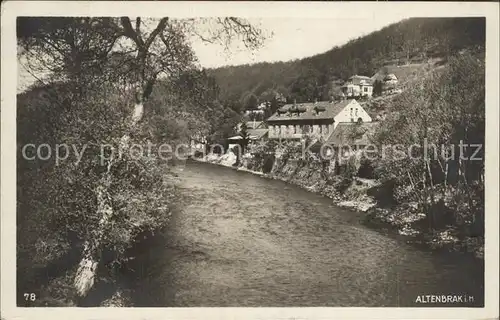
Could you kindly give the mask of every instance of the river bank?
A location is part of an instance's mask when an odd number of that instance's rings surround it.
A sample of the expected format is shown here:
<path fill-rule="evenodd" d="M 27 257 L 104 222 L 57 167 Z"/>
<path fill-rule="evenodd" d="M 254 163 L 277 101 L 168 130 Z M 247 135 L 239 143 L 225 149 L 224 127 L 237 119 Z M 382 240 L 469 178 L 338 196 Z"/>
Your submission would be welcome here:
<path fill-rule="evenodd" d="M 280 156 L 273 158 L 271 167 L 268 162 L 266 169 L 266 159 L 256 157 L 249 154 L 244 155 L 237 166 L 237 156 L 230 152 L 223 155 L 210 154 L 194 160 L 231 168 L 235 170 L 248 172 L 265 178 L 280 180 L 300 187 L 308 191 L 320 194 L 333 200 L 335 205 L 363 213 L 363 221 L 366 225 L 381 231 L 398 235 L 410 243 L 433 250 L 440 251 L 462 252 L 481 260 L 484 260 L 484 237 L 462 237 L 456 229 L 449 227 L 437 231 L 429 232 L 425 221 L 426 215 L 419 211 L 416 203 L 406 203 L 395 205 L 383 204 L 385 193 L 378 180 L 355 177 L 350 181 L 335 174 L 333 164 L 326 164 L 320 161 L 312 159 L 307 161 Z"/>
<path fill-rule="evenodd" d="M 457 240 L 452 234 L 444 232 L 434 235 L 423 233 L 423 216 L 417 212 L 413 204 L 388 208 L 380 206 L 373 192 L 379 185 L 375 180 L 356 177 L 351 181 L 345 181 L 339 177 L 326 175 L 332 168 L 316 161 L 307 162 L 289 159 L 285 161 L 275 161 L 269 171 L 257 165 L 251 157 L 245 157 L 239 166 L 234 166 L 237 157 L 230 155 L 220 156 L 211 156 L 196 160 L 210 165 L 214 164 L 237 171 L 252 173 L 244 176 L 257 176 L 267 179 L 280 181 L 297 186 L 312 193 L 321 195 L 332 200 L 331 205 L 347 208 L 358 212 L 349 219 L 360 220 L 371 229 L 401 239 L 416 246 L 433 249 L 425 252 L 440 250 L 465 252 L 481 260 L 482 256 L 474 253 L 482 248 L 480 242 Z M 198 240 L 188 243 L 186 247 L 161 239 L 151 245 L 151 239 L 163 231 L 159 230 L 154 233 L 145 233 L 138 236 L 134 242 L 134 249 L 126 254 L 131 260 L 114 273 L 107 273 L 105 267 L 100 273 L 95 287 L 85 300 L 77 302 L 67 298 L 71 296 L 72 270 L 60 277 L 51 281 L 44 295 L 52 299 L 39 302 L 38 306 L 104 306 L 108 307 L 135 306 L 134 292 L 139 288 L 130 286 L 126 274 L 133 273 L 142 278 L 148 272 L 149 264 L 155 264 L 156 255 L 163 254 L 165 250 L 178 258 L 164 258 L 169 261 L 179 259 L 186 262 L 188 270 L 197 261 L 202 263 L 215 244 L 211 243 L 196 249 Z M 217 239 L 219 235 L 212 234 L 212 229 L 222 233 L 232 212 L 223 206 L 220 210 L 214 210 L 222 204 L 203 202 L 196 206 L 197 213 L 182 232 L 188 232 L 190 237 L 199 232 L 210 233 L 208 239 Z M 290 218 L 285 215 L 278 221 L 272 220 L 270 234 L 279 233 L 282 228 L 301 228 L 310 221 L 283 223 Z M 200 229 L 198 218 L 220 211 L 225 215 L 213 221 L 206 217 L 207 226 Z M 196 181 L 194 189 L 186 191 L 184 197 L 188 197 L 185 206 L 199 199 L 193 195 L 204 182 Z M 224 186 L 232 192 L 238 190 L 240 181 L 234 180 L 235 185 Z M 218 199 L 230 203 L 238 203 L 228 191 L 223 192 L 231 199 Z M 209 178 L 217 179 L 226 173 L 219 170 Z M 310 212 L 315 209 L 304 207 L 304 211 L 297 211 L 297 216 L 304 216 L 304 212 Z M 203 186 L 207 197 L 211 194 L 212 186 Z M 275 219 L 271 211 L 267 213 L 265 207 L 260 214 L 268 214 L 270 220 Z M 213 171 L 205 167 L 189 175 L 201 175 L 202 170 Z M 172 262 L 167 262 L 159 269 L 168 270 Z M 337 209 L 333 208 L 323 208 L 326 215 Z M 242 227 L 238 225 L 234 235 L 241 235 Z M 179 178 L 172 177 L 178 185 L 183 174 L 179 172 Z M 214 190 L 211 201 L 217 200 L 219 196 Z M 254 212 L 257 207 L 249 207 L 243 212 Z M 177 222 L 171 221 L 168 228 L 174 228 Z M 327 232 L 325 239 L 335 236 Z M 309 205 L 306 199 L 301 206 Z M 227 237 L 233 237 L 232 233 L 228 232 Z M 235 249 L 230 255 L 240 252 Z M 155 248 L 154 254 L 151 253 L 151 247 Z M 330 229 L 337 229 L 335 223 Z M 289 234 L 292 239 L 295 231 Z M 317 228 L 323 228 L 319 222 Z M 181 282 L 176 286 L 185 286 Z M 179 165 L 180 172 L 184 169 Z M 217 265 L 222 260 L 216 260 Z"/>
<path fill-rule="evenodd" d="M 482 271 L 481 262 L 461 254 L 431 252 L 406 243 L 401 236 L 385 234 L 363 224 L 361 220 L 365 214 L 336 206 L 331 199 L 277 179 L 271 179 L 222 166 L 190 161 L 179 171 L 179 189 L 181 196 L 178 200 L 169 225 L 166 229 L 138 246 L 133 254 L 137 258 L 130 263 L 133 270 L 130 289 L 135 307 L 336 307 L 425 306 L 414 302 L 416 297 L 423 292 L 464 293 L 475 297 L 474 307 L 482 304 Z"/>
<path fill-rule="evenodd" d="M 122 195 L 118 195 L 115 200 L 115 204 L 123 204 L 127 206 L 114 210 L 112 225 L 106 231 L 107 241 L 102 245 L 96 258 L 98 262 L 96 272 L 91 278 L 91 285 L 88 293 L 82 296 L 75 290 L 75 276 L 83 249 L 83 240 L 76 238 L 62 250 L 58 252 L 58 257 L 48 256 L 41 264 L 34 260 L 32 268 L 24 268 L 18 272 L 17 285 L 17 306 L 22 307 L 59 307 L 63 306 L 80 307 L 111 306 L 129 306 L 129 293 L 120 278 L 121 273 L 128 268 L 129 261 L 135 258 L 128 250 L 136 244 L 160 231 L 168 225 L 170 218 L 172 207 L 176 200 L 176 189 L 175 184 L 176 174 L 171 170 L 178 164 L 174 163 L 166 164 L 157 167 L 155 174 L 148 177 L 154 177 L 154 191 L 142 192 L 136 189 L 132 192 L 126 194 L 126 198 Z M 25 298 L 25 292 L 31 292 L 36 296 L 31 300 Z M 118 222 L 125 222 L 119 226 Z"/>

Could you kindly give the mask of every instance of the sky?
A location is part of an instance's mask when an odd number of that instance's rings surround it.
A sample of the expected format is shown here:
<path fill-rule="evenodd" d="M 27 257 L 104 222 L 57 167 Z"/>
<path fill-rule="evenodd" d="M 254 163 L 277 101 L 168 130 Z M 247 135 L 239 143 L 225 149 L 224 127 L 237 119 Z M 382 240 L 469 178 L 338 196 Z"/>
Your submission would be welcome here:
<path fill-rule="evenodd" d="M 403 20 L 405 16 L 388 16 L 380 15 L 369 18 L 350 19 L 286 18 L 248 19 L 253 23 L 259 25 L 267 33 L 273 33 L 272 37 L 268 37 L 263 47 L 254 52 L 250 52 L 241 46 L 234 45 L 229 52 L 225 52 L 221 46 L 203 43 L 202 41 L 193 40 L 193 47 L 198 57 L 201 66 L 209 68 L 218 67 L 226 65 L 234 65 L 264 62 L 287 61 L 306 57 L 325 52 L 336 46 L 344 44 L 350 40 L 370 33 L 393 23 Z"/>
<path fill-rule="evenodd" d="M 223 46 L 216 44 L 208 44 L 197 38 L 191 38 L 192 46 L 201 66 L 207 68 L 212 68 L 230 65 L 250 64 L 261 62 L 287 61 L 306 57 L 325 52 L 336 46 L 340 46 L 351 40 L 380 29 L 390 24 L 403 20 L 407 16 L 399 15 L 384 15 L 379 14 L 369 17 L 362 17 L 355 19 L 351 17 L 347 18 L 279 18 L 247 19 L 254 25 L 260 27 L 267 36 L 264 45 L 256 51 L 249 51 L 240 43 L 234 42 L 228 51 Z M 22 92 L 35 80 L 22 65 L 23 61 L 18 66 L 18 92 Z"/>

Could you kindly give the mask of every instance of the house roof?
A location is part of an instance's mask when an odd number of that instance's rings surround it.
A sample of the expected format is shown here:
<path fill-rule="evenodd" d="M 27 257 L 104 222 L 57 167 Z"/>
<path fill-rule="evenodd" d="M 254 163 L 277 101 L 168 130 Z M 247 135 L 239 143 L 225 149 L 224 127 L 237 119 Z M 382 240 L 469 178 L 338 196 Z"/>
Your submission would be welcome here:
<path fill-rule="evenodd" d="M 344 100 L 339 102 L 329 102 L 327 101 L 296 104 L 287 104 L 280 108 L 277 112 L 267 119 L 267 122 L 278 121 L 307 120 L 333 119 L 336 115 L 342 111 L 349 103 L 353 101 L 352 99 L 348 100 Z M 317 115 L 315 110 L 322 110 L 320 109 L 325 109 L 318 114 Z M 301 112 L 290 112 L 290 108 L 292 110 L 296 109 Z"/>
<path fill-rule="evenodd" d="M 263 137 L 268 133 L 268 129 L 262 128 L 258 129 L 249 129 L 247 132 L 249 139 L 259 139 Z M 235 141 L 243 139 L 241 135 L 237 135 L 229 138 L 227 139 L 230 140 Z"/>
<path fill-rule="evenodd" d="M 248 121 L 247 123 L 246 121 L 247 128 L 250 129 L 255 129 L 259 128 L 262 123 L 262 121 Z"/>
<path fill-rule="evenodd" d="M 404 83 L 416 76 L 420 73 L 425 69 L 423 64 L 411 64 L 409 65 L 404 65 L 400 66 L 392 65 L 386 66 L 380 70 L 372 77 L 373 81 L 378 80 L 383 82 L 386 75 L 390 74 L 394 75 L 399 83 Z"/>
<path fill-rule="evenodd" d="M 347 84 L 362 85 L 360 84 L 368 85 L 372 85 L 372 78 L 366 76 L 354 75 L 350 77 L 343 86 L 346 86 Z"/>
<path fill-rule="evenodd" d="M 371 142 L 371 136 L 375 131 L 378 124 L 377 122 L 370 122 L 358 123 L 352 122 L 350 123 L 339 123 L 334 130 L 327 140 L 327 144 L 335 146 L 365 145 L 370 144 Z"/>
<path fill-rule="evenodd" d="M 259 139 L 263 137 L 268 133 L 268 129 L 262 128 L 258 128 L 260 129 L 252 129 L 248 130 L 248 133 L 251 139 Z"/>
<path fill-rule="evenodd" d="M 396 75 L 395 75 L 391 73 L 392 74 L 388 74 L 382 79 L 385 81 L 397 81 L 397 79 Z"/>

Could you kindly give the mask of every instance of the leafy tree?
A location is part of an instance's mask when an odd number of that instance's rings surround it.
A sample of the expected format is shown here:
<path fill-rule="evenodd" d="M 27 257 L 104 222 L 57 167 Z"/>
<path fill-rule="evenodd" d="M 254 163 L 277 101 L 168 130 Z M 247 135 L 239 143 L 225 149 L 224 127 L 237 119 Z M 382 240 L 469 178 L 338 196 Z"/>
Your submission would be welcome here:
<path fill-rule="evenodd" d="M 257 108 L 259 101 L 256 95 L 252 93 L 247 93 L 243 99 L 243 105 L 246 110 L 253 110 L 257 109 Z"/>
<path fill-rule="evenodd" d="M 417 201 L 426 215 L 431 230 L 441 227 L 446 221 L 445 212 L 453 213 L 453 220 L 448 222 L 458 227 L 472 230 L 477 234 L 482 234 L 484 226 L 484 162 L 481 150 L 477 161 L 466 161 L 460 158 L 460 143 L 484 145 L 484 55 L 477 55 L 467 52 L 450 58 L 450 65 L 443 71 L 431 73 L 426 79 L 422 79 L 417 85 L 396 99 L 391 107 L 392 112 L 381 125 L 375 136 L 375 140 L 382 146 L 401 145 L 407 147 L 413 144 L 421 147 L 413 148 L 413 157 L 406 156 L 401 158 L 392 152 L 381 159 L 378 165 L 378 171 L 381 178 L 395 182 L 397 186 L 397 198 L 400 202 L 409 201 Z M 463 155 L 469 160 L 472 153 L 471 149 L 463 151 Z"/>
<path fill-rule="evenodd" d="M 250 138 L 249 131 L 248 133 L 248 128 L 246 122 L 243 122 L 241 126 L 240 133 L 241 138 L 241 142 L 242 152 L 244 153 L 249 142 Z"/>
<path fill-rule="evenodd" d="M 173 79 L 197 79 L 196 75 L 185 73 L 196 68 L 196 60 L 186 36 L 197 32 L 198 23 L 213 23 L 212 34 L 198 34 L 204 41 L 219 41 L 226 46 L 233 39 L 240 38 L 250 49 L 262 44 L 262 33 L 243 19 L 234 18 L 177 20 L 169 18 L 155 19 L 131 18 L 28 18 L 18 19 L 18 42 L 22 49 L 19 54 L 29 57 L 28 61 L 38 61 L 27 67 L 34 76 L 45 75 L 39 79 L 46 82 L 47 100 L 19 99 L 19 110 L 23 110 L 19 128 L 24 128 L 41 114 L 54 111 L 50 124 L 42 126 L 45 130 L 34 135 L 37 139 L 31 140 L 21 129 L 19 143 L 54 141 L 82 144 L 88 142 L 92 147 L 87 157 L 77 164 L 68 162 L 56 167 L 44 165 L 38 161 L 29 165 L 20 166 L 20 191 L 30 196 L 20 198 L 20 205 L 29 209 L 27 216 L 36 212 L 38 217 L 46 219 L 54 233 L 56 244 L 66 241 L 71 248 L 81 248 L 82 256 L 74 280 L 76 296 L 85 296 L 92 286 L 103 254 L 111 251 L 112 261 L 119 261 L 131 240 L 140 230 L 158 227 L 165 218 L 165 206 L 160 199 L 166 199 L 173 194 L 163 182 L 162 164 L 149 155 L 140 155 L 136 160 L 127 152 L 133 142 L 142 144 L 164 137 L 153 127 L 165 123 L 178 126 L 169 138 L 177 139 L 175 134 L 196 126 L 191 117 L 185 121 L 169 119 L 157 104 L 151 103 L 150 99 L 161 74 Z M 124 153 L 114 157 L 99 157 L 99 147 L 104 144 L 111 144 Z M 41 185 L 32 182 L 41 177 L 47 191 L 39 193 L 48 201 L 38 203 L 35 190 L 41 190 Z M 204 96 L 194 93 L 186 107 L 191 107 Z M 188 90 L 215 88 L 211 85 L 199 87 L 195 81 L 188 85 Z M 36 226 L 33 218 L 19 227 L 30 228 Z M 38 240 L 51 236 L 37 232 Z M 40 173 L 35 170 L 40 166 L 44 169 Z M 216 109 L 219 102 L 212 100 Z"/>
<path fill-rule="evenodd" d="M 382 95 L 383 89 L 383 82 L 377 79 L 377 80 L 374 81 L 373 90 L 373 94 L 374 96 L 378 96 Z"/>

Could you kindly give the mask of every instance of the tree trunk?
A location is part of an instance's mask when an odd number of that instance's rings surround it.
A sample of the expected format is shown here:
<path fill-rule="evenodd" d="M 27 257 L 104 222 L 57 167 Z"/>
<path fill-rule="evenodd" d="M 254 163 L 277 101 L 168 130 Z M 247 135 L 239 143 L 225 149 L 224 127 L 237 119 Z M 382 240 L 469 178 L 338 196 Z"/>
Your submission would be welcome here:
<path fill-rule="evenodd" d="M 96 190 L 96 194 L 98 207 L 97 210 L 98 216 L 101 216 L 96 234 L 85 242 L 82 257 L 78 267 L 74 281 L 75 288 L 79 297 L 85 297 L 93 286 L 100 256 L 100 245 L 104 231 L 113 213 L 110 201 L 110 197 L 105 186 L 101 185 Z M 106 184 L 103 180 L 102 184 Z"/>
<path fill-rule="evenodd" d="M 79 297 L 84 297 L 93 286 L 101 252 L 102 242 L 102 237 L 105 231 L 113 214 L 113 210 L 110 196 L 108 190 L 112 178 L 110 170 L 116 161 L 115 157 L 108 162 L 107 170 L 96 189 L 97 210 L 97 214 L 100 219 L 96 232 L 85 242 L 82 257 L 78 267 L 74 281 L 75 288 Z M 129 18 L 122 17 L 121 20 L 126 36 L 130 39 L 135 42 L 137 49 L 135 76 L 136 99 L 129 128 L 131 132 L 144 115 L 144 104 L 152 92 L 152 88 L 156 80 L 157 73 L 148 79 L 146 75 L 146 71 L 147 57 L 149 48 L 159 33 L 164 31 L 169 18 L 162 18 L 155 29 L 151 33 L 146 41 L 142 40 L 140 29 L 140 18 L 137 18 L 135 31 L 131 26 Z M 119 157 L 121 157 L 122 151 L 128 149 L 130 141 L 130 133 L 125 133 L 121 138 L 120 143 Z"/>
<path fill-rule="evenodd" d="M 144 111 L 144 105 L 141 100 L 140 102 L 136 103 L 134 107 L 134 112 L 132 118 L 132 124 L 134 125 L 142 119 Z"/>
<path fill-rule="evenodd" d="M 446 190 L 447 187 L 448 179 L 449 163 L 447 159 L 445 165 L 445 169 L 444 186 Z"/>
<path fill-rule="evenodd" d="M 107 187 L 111 180 L 111 176 L 110 172 L 111 168 L 117 159 L 111 159 L 107 167 L 107 171 L 101 180 L 99 185 L 96 189 L 97 209 L 97 216 L 101 216 L 95 235 L 85 242 L 81 260 L 77 269 L 74 281 L 74 286 L 79 297 L 85 297 L 93 286 L 95 281 L 96 274 L 101 252 L 101 247 L 102 237 L 108 225 L 109 221 L 113 214 L 113 209 L 111 203 L 111 199 Z M 134 128 L 142 118 L 144 113 L 143 94 L 142 87 L 137 92 L 137 98 L 131 120 L 130 128 Z M 130 134 L 126 134 L 121 137 L 119 154 L 121 155 L 123 150 L 128 150 L 130 139 Z"/>
<path fill-rule="evenodd" d="M 432 230 L 432 218 L 430 213 L 428 209 L 427 203 L 427 199 L 428 191 L 427 193 L 426 173 L 426 163 L 424 160 L 424 164 L 422 172 L 423 193 L 422 201 L 424 212 L 428 220 L 430 230 Z"/>

